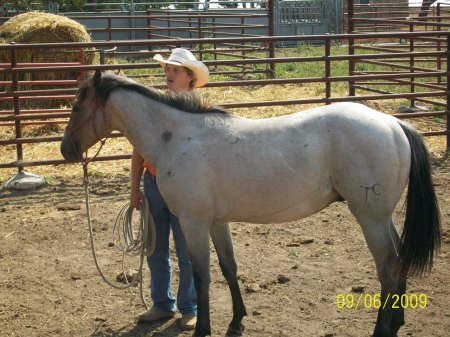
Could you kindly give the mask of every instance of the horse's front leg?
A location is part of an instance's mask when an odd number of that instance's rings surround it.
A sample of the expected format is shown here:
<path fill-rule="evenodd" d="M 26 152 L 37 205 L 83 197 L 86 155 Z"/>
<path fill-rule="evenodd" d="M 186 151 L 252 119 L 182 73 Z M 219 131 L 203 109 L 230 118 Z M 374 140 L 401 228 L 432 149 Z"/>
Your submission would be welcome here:
<path fill-rule="evenodd" d="M 223 274 L 228 283 L 232 297 L 233 311 L 233 317 L 226 334 L 227 337 L 241 336 L 245 327 L 241 324 L 243 317 L 247 315 L 246 310 L 240 290 L 237 278 L 237 265 L 235 261 L 231 234 L 229 224 L 227 223 L 215 223 L 211 229 L 211 235 L 218 257 L 220 266 Z"/>
<path fill-rule="evenodd" d="M 211 335 L 210 319 L 209 312 L 209 297 L 210 275 L 209 267 L 210 261 L 209 232 L 209 225 L 195 222 L 184 221 L 180 219 L 183 233 L 185 237 L 191 259 L 194 281 L 197 294 L 197 322 L 193 337 L 203 337 Z"/>

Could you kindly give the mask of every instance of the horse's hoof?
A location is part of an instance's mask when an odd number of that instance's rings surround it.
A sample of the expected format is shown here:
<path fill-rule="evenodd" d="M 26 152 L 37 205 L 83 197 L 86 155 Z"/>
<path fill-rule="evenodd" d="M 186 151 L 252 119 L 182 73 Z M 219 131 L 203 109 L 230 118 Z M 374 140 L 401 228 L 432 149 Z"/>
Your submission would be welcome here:
<path fill-rule="evenodd" d="M 242 335 L 244 331 L 245 327 L 243 324 L 240 324 L 239 327 L 239 329 L 235 329 L 230 326 L 228 328 L 225 337 L 238 337 L 242 336 Z"/>

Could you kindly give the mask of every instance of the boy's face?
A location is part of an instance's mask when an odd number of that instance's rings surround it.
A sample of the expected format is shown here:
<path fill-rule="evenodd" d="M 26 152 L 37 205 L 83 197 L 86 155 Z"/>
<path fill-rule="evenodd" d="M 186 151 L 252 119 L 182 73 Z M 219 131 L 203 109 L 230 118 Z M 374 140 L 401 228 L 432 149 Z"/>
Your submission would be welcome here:
<path fill-rule="evenodd" d="M 166 64 L 165 69 L 166 84 L 168 89 L 175 92 L 186 91 L 191 90 L 190 85 L 192 78 L 185 67 L 176 65 Z"/>

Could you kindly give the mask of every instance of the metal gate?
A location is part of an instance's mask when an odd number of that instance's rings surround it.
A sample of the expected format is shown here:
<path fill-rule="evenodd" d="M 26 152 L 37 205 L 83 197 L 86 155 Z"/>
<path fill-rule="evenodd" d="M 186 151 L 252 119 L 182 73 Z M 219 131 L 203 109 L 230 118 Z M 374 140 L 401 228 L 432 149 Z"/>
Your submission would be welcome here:
<path fill-rule="evenodd" d="M 276 35 L 280 36 L 291 35 L 309 35 L 332 34 L 337 34 L 341 33 L 342 9 L 342 0 L 278 0 L 276 3 L 276 11 L 277 15 L 276 26 Z"/>

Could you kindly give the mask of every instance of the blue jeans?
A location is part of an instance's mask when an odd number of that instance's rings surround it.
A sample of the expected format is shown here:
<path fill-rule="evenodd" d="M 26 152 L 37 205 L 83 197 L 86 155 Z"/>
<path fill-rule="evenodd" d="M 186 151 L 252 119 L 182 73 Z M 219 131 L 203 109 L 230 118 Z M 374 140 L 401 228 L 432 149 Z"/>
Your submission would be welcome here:
<path fill-rule="evenodd" d="M 144 194 L 149 204 L 149 208 L 154 220 L 156 232 L 156 247 L 153 255 L 148 257 L 147 260 L 151 275 L 150 287 L 153 304 L 153 309 L 160 312 L 176 312 L 177 308 L 183 314 L 196 314 L 197 308 L 197 300 L 192 271 L 192 267 L 187 245 L 179 224 L 178 218 L 170 212 L 158 189 L 155 178 L 145 170 L 144 179 Z M 180 272 L 179 277 L 179 285 L 176 304 L 172 294 L 171 283 L 171 267 L 169 243 L 170 229 L 172 230 Z"/>

